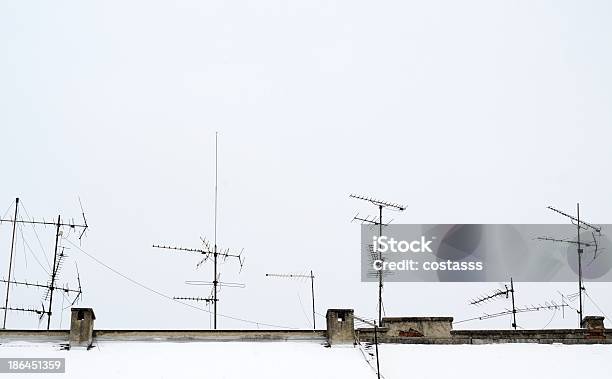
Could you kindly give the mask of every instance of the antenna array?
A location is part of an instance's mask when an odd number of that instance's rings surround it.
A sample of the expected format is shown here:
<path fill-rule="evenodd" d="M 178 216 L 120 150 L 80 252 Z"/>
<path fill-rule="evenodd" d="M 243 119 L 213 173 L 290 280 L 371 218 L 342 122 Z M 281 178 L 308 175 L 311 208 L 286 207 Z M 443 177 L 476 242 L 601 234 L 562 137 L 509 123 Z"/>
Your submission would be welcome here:
<path fill-rule="evenodd" d="M 490 294 L 483 295 L 471 300 L 469 304 L 477 306 L 486 303 L 504 296 L 505 296 L 507 300 L 510 294 L 511 296 L 512 309 L 511 312 L 513 316 L 512 326 L 515 330 L 517 329 L 516 316 L 517 310 L 515 306 L 515 291 L 513 283 L 513 279 L 511 277 L 510 284 L 510 288 L 508 285 L 504 285 L 505 289 L 503 290 L 499 289 Z"/>
<path fill-rule="evenodd" d="M 564 303 L 558 304 L 553 301 L 542 304 L 526 306 L 511 309 L 507 309 L 501 312 L 493 313 L 492 314 L 486 313 L 484 315 L 468 319 L 457 321 L 453 323 L 456 324 L 477 320 L 484 320 L 503 316 L 511 314 L 521 313 L 528 312 L 533 312 L 545 310 L 555 310 L 564 309 L 565 307 L 569 307 L 569 305 Z"/>
<path fill-rule="evenodd" d="M 0 308 L 4 310 L 3 329 L 6 329 L 7 311 L 34 312 L 42 316 L 47 315 L 47 330 L 49 330 L 51 321 L 53 301 L 53 295 L 55 291 L 61 291 L 65 293 L 75 293 L 76 295 L 72 303 L 75 304 L 82 296 L 82 289 L 77 266 L 77 272 L 78 290 L 68 288 L 67 286 L 61 287 L 56 286 L 56 281 L 66 257 L 63 246 L 60 253 L 58 254 L 61 231 L 61 227 L 68 227 L 72 229 L 80 229 L 79 241 L 81 240 L 88 228 L 87 220 L 79 197 L 79 202 L 83 219 L 83 223 L 79 224 L 72 222 L 63 222 L 59 215 L 56 222 L 51 222 L 43 220 L 24 220 L 18 218 L 19 203 L 20 199 L 16 197 L 15 204 L 15 210 L 13 219 L 0 219 L 0 223 L 5 222 L 10 222 L 13 226 L 9 263 L 9 267 L 7 279 L 0 280 L 1 282 L 6 284 L 5 306 Z M 54 251 L 54 259 L 52 268 L 48 282 L 44 285 L 22 281 L 18 281 L 11 279 L 12 271 L 16 228 L 18 224 L 43 225 L 56 227 Z M 43 301 L 48 300 L 48 310 L 43 309 L 39 310 L 29 308 L 11 307 L 8 305 L 11 285 L 40 288 L 46 289 Z"/>
<path fill-rule="evenodd" d="M 582 327 L 583 313 L 583 292 L 585 288 L 583 284 L 582 263 L 582 255 L 584 252 L 583 247 L 595 247 L 595 257 L 598 249 L 597 236 L 601 236 L 601 227 L 588 223 L 580 219 L 580 204 L 577 203 L 576 208 L 577 214 L 574 216 L 550 206 L 546 208 L 550 210 L 570 219 L 571 223 L 577 227 L 577 240 L 562 239 L 549 237 L 539 237 L 535 239 L 551 242 L 560 243 L 564 243 L 572 245 L 576 245 L 577 250 L 578 268 L 578 286 L 579 308 L 577 311 L 579 318 L 579 327 Z M 593 243 L 581 241 L 581 230 L 590 230 L 593 238 Z"/>
<path fill-rule="evenodd" d="M 358 213 L 353 219 L 354 220 L 363 221 L 361 222 L 380 226 L 379 227 L 379 237 L 382 237 L 382 227 L 388 225 L 388 223 L 384 223 L 383 214 L 383 208 L 399 211 L 405 211 L 406 206 L 396 203 L 389 202 L 362 195 L 350 194 L 348 197 L 369 202 L 377 206 L 379 212 L 378 216 L 361 218 Z M 382 314 L 383 304 L 382 300 L 383 278 L 383 270 L 377 270 L 378 282 L 378 323 L 382 324 Z M 382 253 L 379 250 L 378 255 L 378 260 L 383 261 Z"/>
<path fill-rule="evenodd" d="M 212 302 L 214 310 L 214 329 L 217 329 L 217 308 L 219 287 L 224 283 L 219 281 L 220 275 L 218 268 L 218 260 L 236 259 L 240 265 L 240 273 L 244 265 L 243 250 L 238 253 L 225 249 L 220 249 L 217 243 L 217 227 L 218 205 L 218 133 L 215 133 L 215 176 L 214 199 L 214 240 L 211 245 L 206 239 L 200 238 L 202 243 L 202 248 L 188 248 L 179 246 L 157 245 L 153 245 L 154 248 L 194 253 L 203 255 L 203 258 L 196 264 L 196 268 L 198 268 L 210 259 L 213 261 L 213 271 L 212 289 L 212 293 L 209 298 L 189 297 L 176 297 L 175 299 L 198 301 L 204 301 L 208 303 Z"/>

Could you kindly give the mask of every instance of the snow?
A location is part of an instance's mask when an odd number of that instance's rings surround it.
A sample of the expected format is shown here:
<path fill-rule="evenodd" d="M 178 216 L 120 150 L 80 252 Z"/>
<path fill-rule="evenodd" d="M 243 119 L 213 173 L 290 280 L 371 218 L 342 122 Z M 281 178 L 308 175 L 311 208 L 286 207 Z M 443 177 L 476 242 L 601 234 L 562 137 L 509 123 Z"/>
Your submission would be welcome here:
<path fill-rule="evenodd" d="M 377 376 L 364 357 L 365 349 L 357 347 L 337 347 L 327 348 L 316 342 L 114 342 L 100 342 L 91 350 L 60 350 L 59 344 L 27 342 L 11 342 L 0 345 L 0 357 L 62 357 L 66 358 L 66 374 L 53 374 L 53 378 L 242 378 L 340 378 L 371 379 Z M 380 353 L 381 373 L 386 379 L 403 378 L 482 378 L 553 377 L 557 378 L 602 377 L 612 372 L 612 345 L 547 345 L 525 344 L 475 345 L 402 345 L 384 344 L 379 347 Z M 19 378 L 41 378 L 41 374 L 15 374 Z"/>

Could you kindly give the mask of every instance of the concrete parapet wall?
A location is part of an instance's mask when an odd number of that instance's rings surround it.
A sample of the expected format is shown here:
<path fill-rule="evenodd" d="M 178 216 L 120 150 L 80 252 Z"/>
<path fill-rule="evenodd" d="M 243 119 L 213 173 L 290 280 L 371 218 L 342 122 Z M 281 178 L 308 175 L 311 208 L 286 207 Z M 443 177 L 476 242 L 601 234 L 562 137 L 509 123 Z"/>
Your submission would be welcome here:
<path fill-rule="evenodd" d="M 0 343 L 3 343 L 13 341 L 22 341 L 45 342 L 51 342 L 64 343 L 68 341 L 70 333 L 70 330 L 54 330 L 50 331 L 42 330 L 4 330 L 0 329 Z"/>
<path fill-rule="evenodd" d="M 529 343 L 550 344 L 554 343 L 567 344 L 612 344 L 612 329 L 605 329 L 597 331 L 584 329 L 526 330 L 467 330 L 451 331 L 448 337 L 439 337 L 397 336 L 390 333 L 388 328 L 379 328 L 378 341 L 382 343 L 417 344 L 488 344 L 511 343 Z M 374 328 L 359 328 L 356 332 L 356 339 L 361 342 L 374 342 Z"/>
<path fill-rule="evenodd" d="M 386 317 L 382 319 L 382 326 L 387 329 L 385 335 L 389 337 L 420 337 L 443 338 L 450 338 L 451 334 L 453 317 Z"/>
<path fill-rule="evenodd" d="M 450 332 L 453 338 L 462 339 L 466 339 L 473 344 L 502 343 L 553 343 L 576 344 L 595 344 L 599 343 L 604 344 L 612 343 L 612 329 L 550 329 L 548 330 L 459 330 Z"/>
<path fill-rule="evenodd" d="M 327 341 L 327 331 L 319 330 L 315 331 L 311 330 L 96 330 L 94 333 L 94 339 L 98 341 L 174 341 L 178 342 L 199 341 L 305 341 Z"/>

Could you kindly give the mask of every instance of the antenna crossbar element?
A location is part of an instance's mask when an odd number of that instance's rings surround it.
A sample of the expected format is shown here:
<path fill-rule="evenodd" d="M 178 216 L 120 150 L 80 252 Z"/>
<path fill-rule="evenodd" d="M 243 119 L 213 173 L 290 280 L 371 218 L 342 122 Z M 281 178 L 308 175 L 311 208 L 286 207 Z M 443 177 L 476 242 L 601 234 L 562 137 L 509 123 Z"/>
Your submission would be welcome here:
<path fill-rule="evenodd" d="M 17 220 L 16 223 L 25 224 L 42 225 L 53 226 L 57 226 L 57 222 L 47 221 L 24 220 Z M 88 228 L 88 224 L 84 224 L 66 223 L 63 222 L 59 225 L 63 227 L 66 226 L 72 228 L 82 228 L 84 229 Z M 10 219 L 0 219 L 0 222 L 8 222 L 12 223 L 16 220 Z"/>
<path fill-rule="evenodd" d="M 314 278 L 314 276 L 313 275 L 297 274 L 273 274 L 267 273 L 266 276 L 269 277 L 289 278 L 309 278 L 307 279 Z"/>
<path fill-rule="evenodd" d="M 483 296 L 473 300 L 469 303 L 472 305 L 477 305 L 491 300 L 499 297 L 504 296 L 507 298 L 511 292 L 511 290 L 506 287 L 506 290 L 498 290 L 492 294 Z"/>
<path fill-rule="evenodd" d="M 586 247 L 595 247 L 598 245 L 595 243 L 591 243 L 579 241 L 564 239 L 560 239 L 548 237 L 537 237 L 536 239 L 538 240 L 554 242 L 565 243 L 578 245 L 579 244 Z"/>
<path fill-rule="evenodd" d="M 18 281 L 9 281 L 4 279 L 0 279 L 0 283 L 8 283 L 18 285 L 22 285 L 28 287 L 35 287 L 49 289 L 49 285 L 45 285 L 37 283 L 24 282 Z M 61 290 L 62 292 L 69 293 L 75 293 L 79 294 L 83 292 L 80 288 L 77 290 L 71 289 L 66 286 L 62 287 L 55 287 L 54 290 Z"/>
<path fill-rule="evenodd" d="M 400 211 L 404 211 L 406 208 L 406 206 L 397 203 L 393 203 L 377 199 L 370 197 L 354 194 L 350 194 L 349 197 L 369 202 L 377 206 L 381 206 L 387 208 L 392 208 Z"/>
<path fill-rule="evenodd" d="M 187 248 L 178 246 L 174 246 L 160 245 L 155 244 L 151 247 L 162 249 L 172 250 L 181 251 L 192 252 L 201 254 L 205 254 L 205 255 L 214 253 L 212 251 L 199 249 Z"/>
<path fill-rule="evenodd" d="M 390 221 L 385 222 L 381 222 L 381 220 L 376 216 L 372 216 L 360 217 L 358 212 L 353 218 L 352 221 L 359 221 L 363 224 L 368 224 L 377 225 L 381 224 L 384 226 L 388 226 L 390 223 Z"/>
<path fill-rule="evenodd" d="M 223 282 L 220 281 L 216 284 L 220 287 L 239 288 L 244 288 L 247 286 L 243 283 Z M 199 281 L 194 280 L 190 281 L 185 281 L 185 284 L 189 285 L 204 286 L 210 286 L 214 285 L 214 283 L 209 281 Z"/>
<path fill-rule="evenodd" d="M 180 300 L 199 301 L 203 301 L 207 303 L 214 302 L 218 301 L 218 299 L 211 298 L 193 297 L 173 297 L 174 300 Z"/>
<path fill-rule="evenodd" d="M 579 218 L 564 212 L 555 208 L 551 206 L 548 206 L 547 209 L 551 210 L 568 218 L 575 222 L 582 228 L 582 226 L 586 226 L 586 227 L 591 229 L 598 233 L 602 232 L 601 231 L 601 227 L 590 224 L 584 221 L 579 219 Z"/>
<path fill-rule="evenodd" d="M 45 314 L 50 314 L 50 312 L 45 310 L 40 310 L 31 308 L 11 307 L 0 307 L 0 310 L 11 311 L 28 312 L 35 313 L 41 315 L 41 319 Z"/>

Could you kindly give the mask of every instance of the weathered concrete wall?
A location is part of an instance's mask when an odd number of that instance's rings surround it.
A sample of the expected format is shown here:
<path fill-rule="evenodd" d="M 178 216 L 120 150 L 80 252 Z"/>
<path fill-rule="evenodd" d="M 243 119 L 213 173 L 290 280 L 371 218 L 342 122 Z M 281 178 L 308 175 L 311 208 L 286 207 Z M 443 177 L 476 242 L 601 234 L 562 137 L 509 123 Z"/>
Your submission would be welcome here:
<path fill-rule="evenodd" d="M 453 317 L 388 317 L 382 319 L 382 326 L 388 329 L 384 336 L 391 337 L 420 337 L 443 338 L 450 338 L 451 334 Z"/>
<path fill-rule="evenodd" d="M 66 343 L 69 338 L 69 330 L 53 330 L 49 331 L 43 330 L 6 330 L 0 329 L 0 344 L 12 341 L 22 341 L 43 342 Z"/>
<path fill-rule="evenodd" d="M 451 331 L 449 337 L 406 337 L 396 336 L 386 333 L 386 328 L 380 328 L 378 337 L 379 343 L 424 344 L 487 344 L 510 343 L 530 343 L 549 344 L 553 343 L 570 344 L 612 344 L 612 329 L 600 329 L 596 330 L 582 329 L 526 330 L 469 330 Z M 361 328 L 356 331 L 356 338 L 361 342 L 374 342 L 374 332 L 373 328 Z"/>
<path fill-rule="evenodd" d="M 203 341 L 326 341 L 330 344 L 352 344 L 356 342 L 374 342 L 374 328 L 354 328 L 354 314 L 352 309 L 330 309 L 327 313 L 327 330 L 139 330 L 93 330 L 93 310 L 89 318 L 74 312 L 70 331 L 62 330 L 0 330 L 0 343 L 11 341 L 40 341 L 64 343 L 68 341 L 90 345 L 92 340 L 103 341 L 174 341 L 178 342 Z M 603 317 L 587 316 L 583 321 L 584 329 L 516 330 L 452 330 L 452 317 L 413 317 L 383 318 L 383 325 L 378 330 L 378 339 L 380 343 L 425 344 L 481 344 L 504 343 L 552 343 L 575 344 L 612 344 L 612 329 L 605 329 Z"/>
<path fill-rule="evenodd" d="M 552 329 L 548 330 L 468 330 L 452 331 L 451 334 L 455 339 L 461 339 L 471 344 L 510 343 L 552 343 L 575 344 L 607 344 L 612 343 L 612 329 L 601 329 L 597 330 L 585 329 Z"/>
<path fill-rule="evenodd" d="M 97 330 L 93 332 L 95 340 L 100 341 L 174 341 L 178 342 L 201 341 L 301 341 L 327 341 L 327 333 L 323 330 L 212 330 Z"/>

